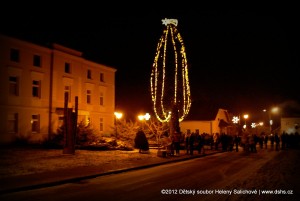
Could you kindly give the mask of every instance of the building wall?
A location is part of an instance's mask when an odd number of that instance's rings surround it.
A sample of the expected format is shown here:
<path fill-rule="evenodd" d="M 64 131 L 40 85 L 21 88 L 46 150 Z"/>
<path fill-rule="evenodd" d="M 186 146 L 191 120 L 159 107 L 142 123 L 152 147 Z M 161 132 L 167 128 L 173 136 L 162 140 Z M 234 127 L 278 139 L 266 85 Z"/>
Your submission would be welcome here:
<path fill-rule="evenodd" d="M 212 121 L 182 121 L 181 123 L 180 121 L 180 126 L 181 132 L 186 133 L 189 129 L 191 133 L 192 132 L 196 133 L 196 129 L 197 131 L 198 129 L 199 133 L 207 133 L 211 134 L 212 132 Z"/>
<path fill-rule="evenodd" d="M 225 122 L 229 123 L 229 119 L 228 111 L 223 109 L 219 109 L 216 115 L 215 119 L 211 120 L 205 120 L 207 121 L 201 120 L 192 120 L 194 121 L 185 120 L 181 122 L 180 121 L 180 125 L 181 131 L 185 133 L 189 130 L 192 132 L 194 132 L 199 129 L 199 133 L 204 133 L 204 132 L 209 134 L 220 133 L 224 133 L 228 134 L 227 127 L 221 128 L 219 127 L 219 123 L 222 118 Z"/>
<path fill-rule="evenodd" d="M 115 69 L 87 60 L 82 57 L 82 53 L 56 44 L 49 48 L 37 45 L 24 41 L 2 35 L 0 35 L 0 80 L 1 84 L 0 91 L 0 122 L 0 143 L 12 142 L 16 137 L 29 139 L 31 141 L 42 141 L 46 138 L 50 132 L 56 132 L 58 126 L 62 124 L 61 119 L 63 112 L 65 91 L 69 91 L 70 95 L 70 99 L 68 105 L 69 108 L 75 108 L 75 97 L 78 97 L 79 121 L 84 120 L 89 120 L 92 126 L 101 133 L 113 133 L 115 97 Z M 11 56 L 11 49 L 17 50 L 19 57 L 17 61 L 12 61 Z M 90 90 L 90 103 L 87 103 L 87 90 Z M 70 64 L 71 71 L 66 73 L 66 63 Z M 16 95 L 11 92 L 15 83 L 17 87 Z M 88 78 L 86 72 L 90 70 L 92 77 Z M 34 65 L 34 60 L 41 65 L 38 67 Z M 100 131 L 100 120 L 102 127 L 102 131 Z M 32 131 L 32 127 L 38 132 Z M 100 96 L 101 100 L 102 106 L 100 103 Z"/>
<path fill-rule="evenodd" d="M 213 123 L 213 133 L 221 133 L 230 134 L 227 132 L 229 132 L 227 128 L 228 127 L 219 127 L 219 124 L 220 120 L 224 120 L 227 123 L 231 122 L 230 121 L 228 111 L 224 109 L 219 109 L 217 114 L 216 117 L 216 118 Z"/>
<path fill-rule="evenodd" d="M 281 118 L 281 133 L 286 132 L 284 133 L 291 134 L 295 134 L 296 132 L 300 133 L 299 131 L 300 119 L 300 118 Z"/>

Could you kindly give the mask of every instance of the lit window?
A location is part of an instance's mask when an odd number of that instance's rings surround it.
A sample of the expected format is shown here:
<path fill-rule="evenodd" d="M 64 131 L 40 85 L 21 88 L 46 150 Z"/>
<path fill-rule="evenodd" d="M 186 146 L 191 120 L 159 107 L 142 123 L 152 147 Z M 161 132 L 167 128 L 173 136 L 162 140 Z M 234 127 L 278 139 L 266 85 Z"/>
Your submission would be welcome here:
<path fill-rule="evenodd" d="M 19 84 L 18 77 L 12 76 L 10 76 L 9 79 L 9 94 L 11 95 L 18 96 L 19 94 Z"/>
<path fill-rule="evenodd" d="M 31 123 L 32 125 L 32 132 L 35 133 L 39 133 L 40 131 L 40 115 L 36 114 L 37 115 L 32 115 Z"/>

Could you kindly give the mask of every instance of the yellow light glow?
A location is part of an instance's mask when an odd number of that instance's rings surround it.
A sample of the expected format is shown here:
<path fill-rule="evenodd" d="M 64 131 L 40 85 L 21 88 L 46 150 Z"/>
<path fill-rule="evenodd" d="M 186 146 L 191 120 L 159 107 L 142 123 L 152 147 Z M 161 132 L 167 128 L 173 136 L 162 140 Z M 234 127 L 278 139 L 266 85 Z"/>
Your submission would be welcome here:
<path fill-rule="evenodd" d="M 139 115 L 138 118 L 140 121 L 144 120 L 144 115 Z"/>
<path fill-rule="evenodd" d="M 148 113 L 144 114 L 146 115 L 139 115 L 138 118 L 140 121 L 146 120 L 147 122 L 151 117 L 152 116 Z"/>
<path fill-rule="evenodd" d="M 115 117 L 118 119 L 122 118 L 123 114 L 119 112 L 114 112 Z"/>
<path fill-rule="evenodd" d="M 151 86 L 151 95 L 155 114 L 158 120 L 162 122 L 166 122 L 170 120 L 171 114 L 171 107 L 175 102 L 178 107 L 179 111 L 179 119 L 180 123 L 188 114 L 191 106 L 191 96 L 189 83 L 188 68 L 184 44 L 181 36 L 176 27 L 178 22 L 173 19 L 169 20 L 164 18 L 163 23 L 165 28 L 157 46 L 156 53 L 152 69 L 150 82 Z"/>

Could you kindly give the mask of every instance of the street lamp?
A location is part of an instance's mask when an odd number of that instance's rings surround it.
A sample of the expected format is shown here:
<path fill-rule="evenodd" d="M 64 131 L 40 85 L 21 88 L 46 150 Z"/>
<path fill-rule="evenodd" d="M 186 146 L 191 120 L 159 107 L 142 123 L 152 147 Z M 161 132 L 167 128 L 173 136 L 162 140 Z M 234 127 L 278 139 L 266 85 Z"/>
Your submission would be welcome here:
<path fill-rule="evenodd" d="M 272 118 L 272 112 L 274 114 L 278 114 L 280 110 L 279 107 L 275 107 L 271 108 L 268 112 L 269 119 L 270 133 L 272 133 L 273 128 L 272 130 L 272 124 L 273 126 L 274 122 Z M 262 111 L 267 112 L 267 110 L 265 109 Z"/>
<path fill-rule="evenodd" d="M 116 139 L 118 134 L 117 127 L 117 120 L 121 119 L 123 115 L 122 113 L 118 112 L 114 112 L 115 118 L 114 119 L 115 129 L 115 133 Z"/>
<path fill-rule="evenodd" d="M 250 115 L 246 114 L 243 116 L 245 120 L 244 129 L 246 129 L 247 125 L 246 126 L 246 122 L 249 116 Z"/>
<path fill-rule="evenodd" d="M 271 113 L 274 114 L 279 114 L 280 110 L 279 107 L 273 107 L 272 109 L 271 107 L 270 119 L 270 123 L 271 133 L 273 130 L 273 128 L 272 128 L 274 124 L 274 122 L 271 117 Z"/>
<path fill-rule="evenodd" d="M 139 115 L 138 118 L 140 121 L 146 120 L 146 121 L 150 119 L 151 115 L 148 113 L 144 114 L 146 115 Z"/>
<path fill-rule="evenodd" d="M 148 121 L 151 117 L 152 116 L 148 113 L 144 114 L 146 115 L 139 115 L 138 118 L 140 121 L 143 121 L 143 126 L 144 124 L 144 120 Z"/>

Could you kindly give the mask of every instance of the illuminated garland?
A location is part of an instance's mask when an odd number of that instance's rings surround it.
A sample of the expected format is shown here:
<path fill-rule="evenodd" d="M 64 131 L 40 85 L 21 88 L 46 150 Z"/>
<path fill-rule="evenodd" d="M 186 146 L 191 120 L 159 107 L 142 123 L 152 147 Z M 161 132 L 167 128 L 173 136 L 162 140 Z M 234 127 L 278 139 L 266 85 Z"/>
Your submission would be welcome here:
<path fill-rule="evenodd" d="M 167 122 L 170 120 L 172 107 L 174 103 L 178 106 L 178 114 L 180 123 L 186 116 L 189 112 L 191 105 L 191 98 L 188 72 L 188 68 L 184 44 L 181 36 L 176 27 L 178 23 L 176 19 L 163 19 L 162 22 L 166 26 L 160 39 L 157 46 L 156 53 L 152 69 L 150 82 L 151 86 L 151 95 L 155 114 L 159 121 L 163 122 Z M 175 69 L 173 72 L 169 69 L 174 67 Z"/>

